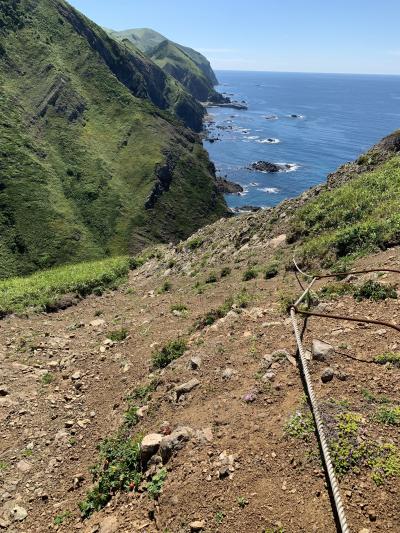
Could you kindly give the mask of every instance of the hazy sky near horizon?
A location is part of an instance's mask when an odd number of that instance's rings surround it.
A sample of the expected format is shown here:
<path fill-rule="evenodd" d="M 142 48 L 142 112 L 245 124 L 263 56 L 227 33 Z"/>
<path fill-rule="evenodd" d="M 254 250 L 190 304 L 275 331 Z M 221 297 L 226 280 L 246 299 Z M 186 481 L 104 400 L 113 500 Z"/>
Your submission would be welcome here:
<path fill-rule="evenodd" d="M 336 0 L 329 2 L 322 0 L 249 0 L 240 3 L 233 0 L 204 0 L 200 3 L 187 0 L 69 0 L 71 4 L 100 25 L 118 30 L 144 27 L 148 27 L 158 31 L 170 39 L 198 50 L 207 56 L 215 70 L 256 70 L 279 71 L 400 74 L 400 37 L 398 29 L 400 17 L 400 0 Z"/>

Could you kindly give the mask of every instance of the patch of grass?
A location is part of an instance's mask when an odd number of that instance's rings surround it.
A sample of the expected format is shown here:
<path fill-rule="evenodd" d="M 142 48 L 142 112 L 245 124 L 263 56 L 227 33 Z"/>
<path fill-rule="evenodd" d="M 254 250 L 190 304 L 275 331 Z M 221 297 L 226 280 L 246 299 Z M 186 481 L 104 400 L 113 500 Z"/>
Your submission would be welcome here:
<path fill-rule="evenodd" d="M 219 280 L 218 279 L 215 273 L 210 273 L 206 279 L 205 278 L 205 283 L 208 284 L 215 283 Z"/>
<path fill-rule="evenodd" d="M 305 440 L 309 439 L 311 434 L 315 431 L 314 421 L 311 414 L 303 414 L 302 412 L 298 411 L 290 417 L 285 425 L 284 430 L 286 434 L 294 438 Z"/>
<path fill-rule="evenodd" d="M 231 268 L 229 267 L 223 267 L 220 273 L 220 277 L 223 278 L 224 278 L 228 276 L 231 274 Z"/>
<path fill-rule="evenodd" d="M 374 452 L 368 462 L 368 464 L 372 470 L 371 478 L 379 486 L 383 485 L 390 478 L 400 477 L 400 454 L 398 448 L 392 444 L 386 442 L 385 444 L 376 446 Z"/>
<path fill-rule="evenodd" d="M 238 497 L 237 500 L 238 504 L 241 509 L 244 509 L 249 503 L 247 499 L 243 497 Z"/>
<path fill-rule="evenodd" d="M 375 301 L 385 300 L 388 298 L 397 299 L 397 293 L 394 285 L 385 285 L 373 280 L 369 280 L 359 287 L 356 288 L 354 292 L 354 297 L 356 301 L 360 301 L 364 299 L 367 299 Z"/>
<path fill-rule="evenodd" d="M 107 439 L 100 444 L 99 449 L 99 462 L 91 469 L 95 486 L 87 494 L 85 499 L 79 505 L 83 518 L 88 518 L 92 513 L 101 509 L 109 502 L 114 494 L 119 491 L 127 491 L 137 489 L 142 477 L 140 461 L 140 438 L 133 439 L 126 435 L 121 433 L 114 438 Z"/>
<path fill-rule="evenodd" d="M 376 414 L 375 417 L 377 421 L 386 425 L 390 425 L 399 426 L 400 424 L 400 407 L 390 407 L 386 406 L 380 408 Z"/>
<path fill-rule="evenodd" d="M 175 304 L 171 306 L 171 312 L 176 311 L 182 313 L 188 312 L 187 311 L 188 309 L 186 305 L 182 304 Z"/>
<path fill-rule="evenodd" d="M 33 450 L 32 450 L 28 448 L 27 447 L 24 451 L 23 449 L 22 456 L 26 458 L 34 456 L 33 455 Z"/>
<path fill-rule="evenodd" d="M 196 329 L 200 330 L 215 323 L 217 320 L 222 318 L 226 316 L 230 310 L 234 307 L 241 309 L 246 308 L 250 301 L 250 297 L 247 292 L 243 291 L 233 297 L 227 298 L 223 304 L 219 307 L 217 309 L 213 309 L 209 311 L 201 318 L 197 321 L 196 325 Z"/>
<path fill-rule="evenodd" d="M 337 415 L 337 421 L 336 436 L 330 444 L 332 460 L 335 470 L 339 475 L 343 475 L 355 467 L 360 465 L 362 461 L 366 459 L 367 455 L 367 448 L 365 443 L 357 443 L 357 437 L 362 417 L 358 413 L 348 412 Z"/>
<path fill-rule="evenodd" d="M 279 267 L 278 263 L 274 262 L 272 262 L 266 266 L 264 273 L 264 277 L 266 280 L 274 278 L 279 272 Z"/>
<path fill-rule="evenodd" d="M 39 272 L 27 277 L 13 278 L 0 281 L 0 317 L 15 312 L 22 312 L 31 308 L 42 311 L 56 303 L 63 295 L 73 293 L 78 294 L 83 297 L 98 290 L 102 291 L 108 288 L 114 288 L 125 280 L 129 271 L 129 257 L 118 257 L 103 260 L 63 266 Z"/>
<path fill-rule="evenodd" d="M 289 314 L 291 308 L 296 301 L 298 297 L 294 293 L 289 291 L 281 290 L 278 294 L 279 309 L 282 315 L 283 314 Z"/>
<path fill-rule="evenodd" d="M 63 524 L 65 520 L 69 519 L 71 517 L 71 513 L 69 511 L 65 511 L 61 513 L 60 513 L 54 517 L 54 525 L 58 526 Z"/>
<path fill-rule="evenodd" d="M 177 359 L 183 355 L 187 348 L 186 340 L 182 339 L 177 339 L 168 343 L 160 350 L 153 353 L 152 359 L 153 367 L 161 369 L 166 367 L 173 361 Z"/>
<path fill-rule="evenodd" d="M 289 242 L 300 241 L 298 255 L 306 266 L 316 262 L 328 267 L 344 256 L 364 254 L 374 250 L 384 249 L 400 243 L 400 157 L 396 155 L 374 170 L 363 173 L 342 186 L 322 193 L 295 213 L 288 236 Z"/>
<path fill-rule="evenodd" d="M 138 407 L 136 406 L 130 406 L 124 414 L 124 424 L 127 428 L 131 428 L 137 424 L 139 419 L 137 415 Z"/>
<path fill-rule="evenodd" d="M 157 473 L 152 477 L 151 481 L 147 484 L 146 488 L 149 495 L 151 499 L 157 499 L 162 489 L 164 484 L 167 477 L 167 470 L 164 468 Z"/>
<path fill-rule="evenodd" d="M 225 517 L 225 513 L 221 511 L 217 511 L 215 514 L 215 521 L 217 525 L 221 525 Z"/>
<path fill-rule="evenodd" d="M 199 248 L 203 245 L 204 241 L 205 240 L 199 237 L 198 237 L 192 239 L 186 243 L 187 248 L 191 251 L 193 251 Z"/>
<path fill-rule="evenodd" d="M 386 396 L 382 395 L 375 395 L 366 389 L 362 389 L 361 393 L 365 400 L 369 403 L 379 403 L 381 404 L 390 403 L 390 401 Z"/>
<path fill-rule="evenodd" d="M 318 291 L 318 295 L 321 299 L 326 300 L 331 300 L 349 294 L 353 294 L 355 290 L 354 286 L 348 283 L 333 282 L 335 283 L 330 283 L 323 287 Z"/>
<path fill-rule="evenodd" d="M 51 384 L 54 380 L 54 376 L 52 373 L 48 372 L 42 376 L 41 380 L 43 384 L 47 385 Z"/>
<path fill-rule="evenodd" d="M 374 362 L 384 365 L 383 364 L 389 363 L 396 367 L 400 367 L 400 353 L 388 352 L 387 353 L 381 354 L 377 356 L 374 358 Z"/>
<path fill-rule="evenodd" d="M 158 293 L 161 294 L 171 291 L 172 287 L 172 283 L 170 281 L 166 280 L 158 290 Z"/>
<path fill-rule="evenodd" d="M 246 282 L 257 278 L 258 276 L 258 271 L 253 267 L 248 269 L 243 273 L 242 280 Z"/>
<path fill-rule="evenodd" d="M 120 328 L 122 329 L 114 330 L 108 333 L 107 337 L 114 342 L 121 342 L 127 338 L 128 334 L 128 330 L 124 328 Z"/>
<path fill-rule="evenodd" d="M 142 403 L 146 403 L 150 397 L 152 393 L 156 390 L 159 382 L 156 378 L 151 381 L 146 385 L 138 387 L 129 395 L 128 400 L 136 400 Z"/>
<path fill-rule="evenodd" d="M 7 463 L 4 461 L 0 461 L 0 472 L 7 470 L 9 467 L 8 463 Z"/>

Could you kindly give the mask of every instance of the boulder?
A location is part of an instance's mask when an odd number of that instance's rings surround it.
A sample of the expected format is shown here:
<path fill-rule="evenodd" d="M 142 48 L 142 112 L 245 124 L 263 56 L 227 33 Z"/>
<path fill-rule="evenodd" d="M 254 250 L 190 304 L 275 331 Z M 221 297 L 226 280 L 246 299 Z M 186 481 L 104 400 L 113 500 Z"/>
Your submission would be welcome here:
<path fill-rule="evenodd" d="M 317 339 L 313 339 L 312 344 L 312 349 L 313 359 L 324 362 L 325 361 L 326 361 L 328 357 L 334 353 L 334 349 L 333 346 L 323 341 L 321 341 Z"/>

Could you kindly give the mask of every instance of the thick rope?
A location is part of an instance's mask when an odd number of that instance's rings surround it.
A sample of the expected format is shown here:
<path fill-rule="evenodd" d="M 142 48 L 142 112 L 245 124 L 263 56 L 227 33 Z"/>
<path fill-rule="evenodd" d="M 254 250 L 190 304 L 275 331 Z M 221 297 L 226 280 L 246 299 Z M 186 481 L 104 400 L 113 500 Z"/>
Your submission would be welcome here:
<path fill-rule="evenodd" d="M 316 397 L 314 392 L 302 341 L 296 316 L 296 310 L 293 305 L 290 312 L 292 322 L 300 357 L 301 364 L 306 386 L 306 390 L 311 406 L 316 426 L 317 433 L 322 450 L 323 458 L 334 500 L 335 507 L 342 533 L 351 533 L 348 526 L 337 480 L 334 470 L 324 429 L 322 419 L 320 414 Z M 295 305 L 298 305 L 308 293 L 316 279 L 314 278 Z"/>

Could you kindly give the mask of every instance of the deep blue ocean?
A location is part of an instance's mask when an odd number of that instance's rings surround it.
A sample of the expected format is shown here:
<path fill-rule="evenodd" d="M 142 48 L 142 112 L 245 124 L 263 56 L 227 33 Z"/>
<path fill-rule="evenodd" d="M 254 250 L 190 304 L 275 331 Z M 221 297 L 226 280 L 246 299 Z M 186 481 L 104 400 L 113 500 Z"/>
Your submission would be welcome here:
<path fill-rule="evenodd" d="M 220 83 L 216 90 L 229 95 L 233 100 L 246 101 L 249 110 L 240 110 L 224 108 L 209 108 L 208 112 L 216 123 L 210 126 L 209 137 L 221 139 L 213 143 L 204 140 L 204 144 L 217 168 L 219 174 L 243 186 L 246 191 L 241 195 L 226 195 L 229 207 L 248 205 L 265 207 L 274 205 L 286 198 L 295 196 L 312 186 L 325 180 L 327 175 L 345 162 L 352 160 L 383 137 L 400 127 L 400 76 L 388 76 L 219 71 L 217 75 Z M 245 169 L 249 164 L 259 160 L 277 163 L 293 164 L 292 171 L 266 174 Z"/>

